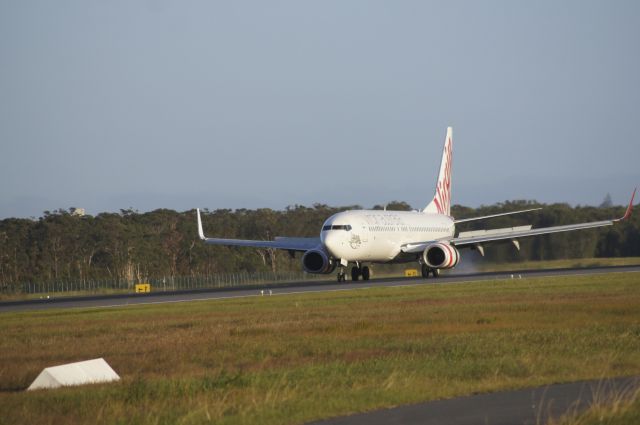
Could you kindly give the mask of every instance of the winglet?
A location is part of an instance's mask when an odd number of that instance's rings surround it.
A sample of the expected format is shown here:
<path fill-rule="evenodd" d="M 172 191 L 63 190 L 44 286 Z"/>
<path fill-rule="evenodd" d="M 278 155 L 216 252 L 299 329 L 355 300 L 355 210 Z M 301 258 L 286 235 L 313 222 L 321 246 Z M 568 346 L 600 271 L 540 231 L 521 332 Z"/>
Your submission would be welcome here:
<path fill-rule="evenodd" d="M 637 187 L 635 188 L 628 206 L 624 216 L 620 219 L 617 221 L 622 221 L 626 220 L 631 216 L 633 205 L 634 198 L 637 190 Z"/>
<path fill-rule="evenodd" d="M 202 240 L 205 240 L 206 238 L 204 235 L 201 218 L 199 208 L 196 209 L 197 213 L 197 221 L 199 238 Z"/>

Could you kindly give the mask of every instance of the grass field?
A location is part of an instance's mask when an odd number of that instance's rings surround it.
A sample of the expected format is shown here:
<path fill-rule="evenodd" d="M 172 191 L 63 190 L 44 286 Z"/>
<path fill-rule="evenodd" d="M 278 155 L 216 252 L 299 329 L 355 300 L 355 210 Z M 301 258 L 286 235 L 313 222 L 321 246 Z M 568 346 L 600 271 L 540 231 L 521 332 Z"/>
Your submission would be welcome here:
<path fill-rule="evenodd" d="M 526 387 L 561 382 L 640 374 L 640 273 L 616 273 L 592 276 L 543 278 L 447 285 L 422 285 L 400 288 L 380 288 L 328 293 L 264 297 L 127 308 L 68 310 L 0 315 L 0 423 L 49 423 L 258 424 L 291 424 L 384 407 L 473 393 Z M 122 377 L 120 383 L 22 393 L 43 367 L 103 356 Z"/>

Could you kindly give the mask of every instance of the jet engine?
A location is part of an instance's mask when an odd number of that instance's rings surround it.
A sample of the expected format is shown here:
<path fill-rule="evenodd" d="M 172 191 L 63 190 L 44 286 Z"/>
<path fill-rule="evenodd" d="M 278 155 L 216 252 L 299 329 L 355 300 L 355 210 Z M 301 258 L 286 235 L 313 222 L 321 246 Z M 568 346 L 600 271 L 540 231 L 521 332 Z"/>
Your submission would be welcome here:
<path fill-rule="evenodd" d="M 447 243 L 441 242 L 428 245 L 425 249 L 422 255 L 422 258 L 425 264 L 431 268 L 436 269 L 447 269 L 455 267 L 459 262 L 461 257 L 458 250 L 454 247 Z"/>
<path fill-rule="evenodd" d="M 313 249 L 312 250 L 306 251 L 302 258 L 303 267 L 306 272 L 317 274 L 327 274 L 331 273 L 336 269 L 336 265 L 322 249 Z"/>

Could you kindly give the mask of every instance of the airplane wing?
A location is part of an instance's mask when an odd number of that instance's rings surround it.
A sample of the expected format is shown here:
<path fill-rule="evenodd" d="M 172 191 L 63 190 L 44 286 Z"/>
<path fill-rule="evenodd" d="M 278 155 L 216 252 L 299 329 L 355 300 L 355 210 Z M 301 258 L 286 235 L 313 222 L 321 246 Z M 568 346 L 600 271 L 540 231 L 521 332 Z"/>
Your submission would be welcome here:
<path fill-rule="evenodd" d="M 477 245 L 483 243 L 504 240 L 510 240 L 515 241 L 519 238 L 570 231 L 602 227 L 612 225 L 617 222 L 625 220 L 630 217 L 634 199 L 637 188 L 633 193 L 631 199 L 624 216 L 618 219 L 607 220 L 594 222 L 565 225 L 534 229 L 529 226 L 523 226 L 511 228 L 499 229 L 494 229 L 482 231 L 462 232 L 455 238 L 449 239 L 448 242 L 457 247 L 461 247 Z"/>
<path fill-rule="evenodd" d="M 530 209 L 510 212 L 495 214 L 485 216 L 477 217 L 462 219 L 454 220 L 454 223 L 458 224 L 459 223 L 474 221 L 483 220 L 497 217 L 509 215 L 518 214 L 534 211 L 540 210 L 543 208 L 532 208 L 534 209 Z"/>
<path fill-rule="evenodd" d="M 543 228 L 531 229 L 531 226 L 523 226 L 529 229 L 521 229 L 517 227 L 513 228 L 497 229 L 493 229 L 484 231 L 470 232 L 461 232 L 459 236 L 448 241 L 453 245 L 460 247 L 481 243 L 513 239 L 532 236 L 570 231 L 608 226 L 619 220 L 607 220 L 595 222 L 557 226 Z"/>
<path fill-rule="evenodd" d="M 462 232 L 457 237 L 432 241 L 418 242 L 406 244 L 401 247 L 403 252 L 412 253 L 422 252 L 427 246 L 435 242 L 447 242 L 459 248 L 468 247 L 472 247 L 479 248 L 482 253 L 482 244 L 497 241 L 511 240 L 519 250 L 519 245 L 517 239 L 526 237 L 563 232 L 601 227 L 613 225 L 617 222 L 626 220 L 630 217 L 636 190 L 634 190 L 631 199 L 624 216 L 618 219 L 607 220 L 594 222 L 565 225 L 533 229 L 530 225 L 499 229 L 480 230 L 476 231 Z"/>
<path fill-rule="evenodd" d="M 208 244 L 215 245 L 236 246 L 279 249 L 291 251 L 306 251 L 317 247 L 320 243 L 320 238 L 276 237 L 274 241 L 254 240 L 233 239 L 215 238 L 209 238 L 204 235 L 200 213 L 199 209 L 197 209 L 198 234 L 201 240 Z"/>

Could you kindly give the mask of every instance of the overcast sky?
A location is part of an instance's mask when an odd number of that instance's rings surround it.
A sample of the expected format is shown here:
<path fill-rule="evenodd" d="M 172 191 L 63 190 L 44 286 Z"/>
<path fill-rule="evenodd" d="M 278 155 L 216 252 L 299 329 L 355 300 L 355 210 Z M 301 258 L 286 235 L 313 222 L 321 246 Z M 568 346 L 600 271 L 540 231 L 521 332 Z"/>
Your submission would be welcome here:
<path fill-rule="evenodd" d="M 453 203 L 474 206 L 518 199 L 598 205 L 609 191 L 615 204 L 625 204 L 640 178 L 640 1 L 287 1 L 61 1 L 0 0 L 0 218 L 40 216 L 44 210 L 82 206 L 91 214 L 131 207 L 143 211 L 159 208 L 281 208 L 296 204 L 360 205 L 367 207 L 399 199 L 422 208 L 432 195 L 447 125 L 454 126 Z"/>

